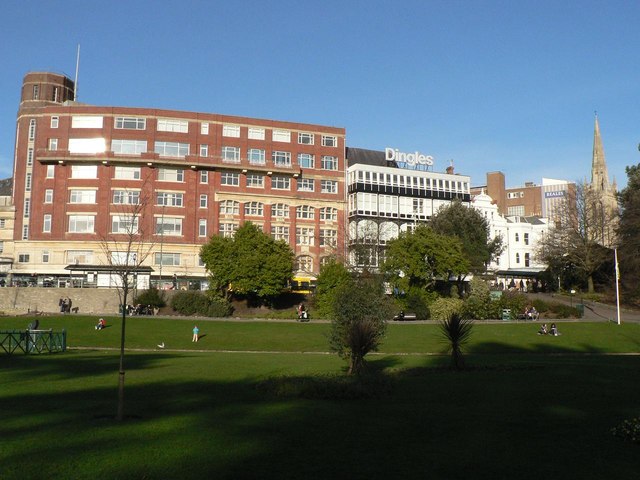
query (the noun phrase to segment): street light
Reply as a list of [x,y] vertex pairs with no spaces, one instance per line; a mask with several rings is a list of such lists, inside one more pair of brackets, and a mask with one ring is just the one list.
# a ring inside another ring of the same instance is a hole
[[570,295],[571,301],[571,307],[573,307],[573,297],[576,292],[573,288],[570,292],[571,296]]

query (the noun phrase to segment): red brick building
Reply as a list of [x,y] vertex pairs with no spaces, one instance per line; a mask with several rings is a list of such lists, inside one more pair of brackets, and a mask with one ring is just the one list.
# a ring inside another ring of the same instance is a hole
[[264,232],[288,242],[297,256],[297,276],[314,277],[324,259],[332,255],[343,255],[345,214],[345,128],[214,114],[143,108],[93,106],[74,102],[74,82],[60,74],[30,73],[25,76],[17,121],[13,197],[16,213],[14,230],[15,260],[12,270],[14,278],[27,277],[41,284],[44,278],[59,283],[68,279],[95,284],[97,276],[90,267],[107,264],[101,242],[122,238],[132,221],[131,210],[142,204],[143,214],[134,226],[141,232],[147,232],[152,251],[145,263],[151,270],[151,281],[176,275],[183,283],[207,278],[197,252],[212,234],[230,235],[247,220],[261,226]]

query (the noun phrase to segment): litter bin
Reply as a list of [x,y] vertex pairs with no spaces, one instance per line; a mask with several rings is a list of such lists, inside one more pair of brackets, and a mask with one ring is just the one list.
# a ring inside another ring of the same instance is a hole
[[505,321],[511,320],[511,309],[502,309],[502,320]]
[[584,316],[584,304],[582,303],[577,303],[575,306],[576,310],[578,310],[579,316],[579,318],[583,318]]

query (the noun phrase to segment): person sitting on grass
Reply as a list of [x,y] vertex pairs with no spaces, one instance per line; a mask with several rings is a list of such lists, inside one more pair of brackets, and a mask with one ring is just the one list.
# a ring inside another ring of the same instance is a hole
[[554,336],[556,336],[560,335],[555,324],[556,323],[552,323],[550,329],[550,334]]
[[538,332],[539,335],[545,335],[548,333],[547,328],[547,324],[545,323],[544,322],[541,326],[539,331]]
[[105,328],[106,326],[106,321],[102,318],[101,317],[98,321],[97,325],[95,327],[96,330],[101,330]]

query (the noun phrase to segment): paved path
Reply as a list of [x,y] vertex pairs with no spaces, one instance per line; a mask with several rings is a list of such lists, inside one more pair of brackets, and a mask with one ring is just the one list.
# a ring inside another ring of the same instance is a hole
[[[582,299],[577,295],[572,298],[565,295],[561,295],[541,293],[532,293],[526,295],[532,299],[540,299],[546,302],[556,302],[574,306],[579,303],[584,303],[585,307],[584,312],[584,317],[580,320],[589,321],[608,321],[617,322],[617,310],[615,306]],[[620,313],[620,318],[622,323],[627,322],[640,322],[640,311],[625,308],[621,308]]]

